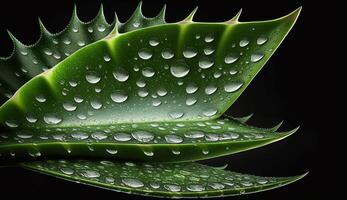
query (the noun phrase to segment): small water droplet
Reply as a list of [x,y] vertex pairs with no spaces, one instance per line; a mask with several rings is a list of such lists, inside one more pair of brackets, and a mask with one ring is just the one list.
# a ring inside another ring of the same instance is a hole
[[164,49],[161,53],[162,58],[166,59],[170,59],[174,57],[174,53],[171,49],[165,48],[167,49]]
[[105,62],[109,62],[111,59],[112,58],[108,55],[104,55],[103,59],[104,59]]
[[139,188],[144,186],[143,182],[137,179],[129,178],[124,178],[123,180],[122,178],[122,183],[123,183],[128,186],[134,188]]
[[188,58],[192,58],[196,56],[197,54],[197,50],[191,47],[186,48],[183,52],[183,55],[184,57],[190,59]]
[[166,135],[165,138],[166,142],[169,143],[174,144],[181,143],[183,142],[183,138],[179,136],[175,135]]
[[42,103],[46,101],[46,97],[43,95],[39,95],[34,98],[39,102]]
[[106,139],[108,137],[105,133],[101,132],[94,132],[96,133],[92,133],[91,136],[93,139],[100,140]]
[[233,53],[232,53],[230,54],[229,54],[225,57],[224,62],[227,64],[231,64],[238,60],[239,57],[237,57],[239,56]]
[[97,29],[99,32],[103,32],[107,29],[106,28],[103,24],[99,24],[101,25],[98,25]]
[[140,142],[149,142],[154,139],[154,135],[152,133],[145,131],[138,131],[134,132],[131,134],[133,138]]
[[159,43],[160,43],[158,39],[154,38],[153,38],[149,40],[149,44],[154,47],[155,46],[159,45]]
[[229,75],[233,75],[237,74],[238,71],[233,69],[230,69],[229,73],[231,74]]
[[67,111],[72,112],[70,111],[75,111],[77,107],[77,106],[72,103],[68,102],[64,102],[66,103],[63,103],[63,108]]
[[125,92],[118,90],[116,91],[115,91],[111,94],[111,98],[114,102],[118,103],[122,103],[126,101],[128,99],[128,95]]
[[198,90],[198,86],[195,84],[189,84],[188,86],[187,84],[186,91],[188,94],[192,94],[196,92]]
[[63,119],[55,115],[51,114],[45,114],[43,118],[45,123],[52,125],[54,125],[59,124],[62,120]]
[[199,64],[199,67],[203,69],[207,69],[213,66],[214,64],[214,62],[211,58],[207,57],[202,57],[199,61],[198,66]]
[[69,80],[69,85],[72,87],[76,87],[78,84],[76,81],[72,80],[70,82]]
[[262,45],[266,43],[268,39],[266,39],[268,38],[264,36],[260,36],[257,40],[257,42],[255,42],[259,45]]
[[154,156],[154,155],[153,151],[149,150],[143,150],[143,153],[147,156]]
[[91,107],[94,109],[98,110],[99,109],[103,106],[102,103],[96,100],[92,100],[90,103]]
[[207,117],[211,117],[215,115],[216,113],[217,115],[217,111],[218,112],[216,108],[208,108],[203,111],[203,115]]
[[113,73],[114,78],[120,82],[124,82],[128,80],[129,76],[128,72],[123,68],[118,68],[120,67],[116,68],[114,72]]
[[131,136],[129,134],[123,133],[116,133],[114,136],[114,138],[115,140],[123,142],[131,140]]
[[164,188],[169,191],[173,192],[177,192],[181,191],[181,187],[179,185],[167,184],[163,186],[165,187]]
[[225,188],[225,186],[223,184],[219,183],[210,183],[209,186],[214,189],[217,190],[221,190]]
[[143,48],[138,51],[138,55],[141,59],[146,60],[150,59],[152,57],[152,53],[151,50],[150,50],[146,48]]
[[206,47],[204,50],[204,54],[207,55],[212,55],[210,54],[214,53],[215,50],[211,47]]
[[77,133],[73,133],[72,132],[71,137],[75,139],[82,140],[86,139],[90,136],[89,135],[83,132],[75,132]]
[[51,50],[47,49],[46,50],[45,48],[44,53],[49,56],[53,54]]
[[212,85],[208,85],[207,87],[206,85],[205,92],[207,95],[210,95],[216,92],[218,88],[216,86]]
[[209,150],[207,149],[202,149],[202,153],[205,155],[209,154]]
[[144,68],[142,71],[142,75],[149,78],[154,76],[155,72],[153,69],[154,68],[148,67]]
[[184,136],[188,138],[194,139],[203,138],[205,134],[203,133],[205,132],[197,131],[191,131],[184,134]]
[[26,117],[26,119],[29,123],[33,123],[37,122],[38,119],[32,115],[30,114],[29,113]]
[[171,74],[175,77],[180,78],[184,77],[189,73],[190,69],[188,65],[183,62],[175,62],[171,65],[170,70]]
[[239,45],[240,47],[244,47],[248,45],[250,41],[248,39],[244,38],[245,39],[240,40]]
[[205,187],[201,185],[189,185],[185,188],[187,188],[187,190],[194,192],[200,192],[205,190]]
[[96,72],[92,71],[89,71],[87,72],[85,77],[88,82],[92,84],[94,84],[98,83],[101,79],[100,75]]
[[19,126],[16,121],[12,120],[6,120],[5,123],[8,127],[13,128],[15,128]]
[[210,34],[206,36],[204,40],[205,40],[205,42],[209,43],[214,41],[214,39],[213,35]]
[[62,167],[64,168],[60,168],[60,171],[64,174],[68,175],[72,175],[74,172],[74,170],[70,168],[66,167]]
[[79,96],[75,96],[74,99],[74,100],[76,103],[80,103],[83,102],[83,98]]
[[63,43],[67,45],[71,44],[71,41],[67,38],[66,37],[63,41]]
[[240,82],[232,82],[230,83],[229,83],[224,86],[224,90],[227,92],[234,92],[241,88],[241,86],[244,84]]
[[171,111],[170,113],[169,111],[169,116],[174,119],[178,119],[182,117],[183,117],[184,113],[185,112],[179,111]]
[[78,46],[81,46],[79,47],[85,46],[85,42],[83,41],[79,41],[77,42]]
[[157,90],[157,94],[162,97],[166,95],[167,94],[167,90],[164,88],[160,88]]
[[114,149],[106,149],[106,152],[113,155],[118,153],[118,150]]
[[138,80],[137,82],[136,80],[136,85],[141,88],[145,87],[146,85],[145,81],[143,80]]
[[96,171],[90,170],[85,170],[80,174],[83,176],[87,178],[96,178],[100,177],[100,173]]
[[89,33],[93,33],[93,31],[94,31],[92,27],[88,27],[87,29]]
[[178,150],[174,150],[173,148],[172,153],[175,155],[180,155],[182,153]]
[[197,101],[198,100],[194,97],[188,97],[186,100],[186,105],[190,106],[194,105]]
[[133,25],[133,27],[137,28],[141,25],[140,24],[139,22],[135,22],[131,25]]
[[264,54],[262,53],[253,53],[251,56],[251,62],[257,62],[261,60],[264,56]]

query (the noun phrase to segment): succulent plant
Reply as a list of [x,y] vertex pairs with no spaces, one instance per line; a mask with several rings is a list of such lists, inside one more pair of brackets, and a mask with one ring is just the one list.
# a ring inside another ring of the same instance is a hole
[[285,132],[277,132],[280,124],[272,128],[259,128],[245,124],[249,117],[235,118],[223,114],[237,99],[275,51],[294,24],[300,12],[300,8],[286,16],[274,20],[253,22],[238,22],[241,11],[229,21],[218,23],[193,22],[196,9],[185,19],[176,23],[165,23],[165,6],[155,18],[146,18],[141,14],[141,2],[131,18],[122,24],[116,16],[114,22],[110,24],[105,20],[102,7],[94,20],[86,23],[79,20],[75,8],[69,25],[61,33],[51,34],[40,21],[41,37],[35,44],[29,46],[21,43],[10,33],[14,46],[13,54],[6,58],[0,58],[0,88],[2,104],[0,108],[0,161],[1,165],[12,164],[68,180],[113,190],[153,196],[180,197],[208,197],[243,194],[271,189],[296,181],[305,175],[279,178],[260,177],[236,173],[195,163],[193,161],[223,156],[263,146],[283,139],[294,133],[298,128]]

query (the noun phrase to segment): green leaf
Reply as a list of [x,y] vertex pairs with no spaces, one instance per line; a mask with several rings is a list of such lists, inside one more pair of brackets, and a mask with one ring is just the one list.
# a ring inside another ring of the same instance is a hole
[[41,20],[39,20],[40,28],[40,36],[37,42],[31,45],[24,44],[17,39],[9,32],[8,32],[13,42],[14,49],[9,57],[0,57],[0,66],[1,70],[0,77],[0,103],[2,103],[9,98],[25,83],[32,78],[56,65],[79,49],[87,45],[106,37],[108,35],[116,28],[118,32],[122,33],[138,29],[165,23],[165,5],[161,12],[155,18],[147,18],[141,14],[141,3],[140,3],[131,18],[126,23],[121,23],[116,16],[115,21],[110,24],[107,22],[104,16],[103,7],[101,6],[97,16],[92,20],[88,22],[84,22],[79,19],[77,13],[77,8],[75,7],[70,21],[67,27],[61,32],[54,34],[47,30],[44,26]]
[[[227,121],[224,128],[219,128],[217,119],[229,108],[267,61],[292,27],[300,11],[300,8],[287,16],[274,20],[258,22],[238,22],[234,19],[225,23],[198,23],[185,20],[179,23],[159,25],[140,29],[122,34],[115,32],[111,36],[80,49],[48,71],[32,79],[19,89],[13,97],[0,107],[0,125],[5,128],[0,149],[7,155],[15,155],[19,158],[34,149],[47,155],[107,156],[106,148],[113,147],[121,148],[132,153],[128,155],[117,154],[116,157],[140,160],[146,160],[175,161],[198,160],[242,151],[261,146],[281,139],[293,133],[275,134],[273,130],[248,129],[246,133],[242,132],[239,124],[233,121]],[[184,134],[197,130],[207,134],[212,133],[218,135],[216,140],[212,142],[205,140],[192,140],[183,138]],[[87,136],[72,136],[77,133],[89,135],[90,142],[98,151],[84,150],[88,143],[79,139]],[[124,142],[114,141],[115,134],[132,135],[133,140]],[[232,137],[226,141],[219,139],[230,132],[239,136],[236,140]],[[181,152],[178,157],[171,150],[175,147]],[[198,123],[204,123],[211,128],[199,127]]]
[[259,192],[280,187],[296,181],[307,175],[305,174],[298,176],[276,178],[272,177],[261,177],[237,173],[203,165],[194,163],[172,164],[148,163],[116,162],[107,160],[101,161],[74,161],[63,160],[59,161],[31,162],[22,164],[24,167],[45,174],[71,181],[111,190],[149,196],[178,198],[187,197],[205,197],[228,196]]

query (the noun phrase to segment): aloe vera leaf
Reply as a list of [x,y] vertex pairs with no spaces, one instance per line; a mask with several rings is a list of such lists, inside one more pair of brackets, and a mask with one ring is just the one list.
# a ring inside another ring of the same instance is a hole
[[143,16],[141,9],[141,4],[140,2],[131,18],[127,22],[121,23],[116,16],[114,21],[110,25],[105,19],[102,4],[97,15],[94,19],[88,22],[83,22],[78,18],[76,5],[74,8],[72,16],[68,25],[63,31],[54,34],[47,30],[41,20],[39,20],[40,28],[40,36],[37,42],[31,45],[24,44],[9,32],[14,48],[10,56],[6,57],[0,57],[0,67],[1,71],[0,76],[0,103],[2,103],[12,96],[22,85],[35,76],[49,69],[69,56],[82,47],[106,37],[115,27],[116,22],[118,25],[117,30],[122,33],[146,27],[165,23],[165,5],[157,17],[149,18]]
[[[287,16],[274,20],[260,22],[206,23],[185,22],[150,27],[122,34],[117,34],[113,37],[98,41],[81,49],[45,73],[35,77],[17,91],[15,95],[0,108],[0,120],[1,126],[14,130],[31,131],[35,134],[41,134],[37,130],[67,129],[72,130],[84,127],[94,132],[98,131],[97,126],[120,126],[124,124],[146,124],[155,122],[168,123],[205,121],[217,118],[234,102],[269,58],[292,27],[300,11],[300,8]],[[236,52],[238,56],[230,64],[230,56]],[[225,153],[219,152],[222,156],[229,151],[225,149]],[[217,72],[221,74],[216,77]],[[94,154],[90,151],[88,155]]]
[[109,160],[97,161],[86,161],[82,160],[76,161],[70,161],[66,160],[56,161],[51,160],[42,162],[30,162],[22,164],[25,168],[70,181],[89,185],[106,189],[129,193],[149,196],[179,198],[186,197],[196,198],[199,197],[214,197],[238,195],[263,191],[272,189],[286,185],[301,179],[305,174],[297,176],[276,178],[274,177],[262,177],[237,173],[224,170],[195,163],[169,164],[155,163],[114,162]]

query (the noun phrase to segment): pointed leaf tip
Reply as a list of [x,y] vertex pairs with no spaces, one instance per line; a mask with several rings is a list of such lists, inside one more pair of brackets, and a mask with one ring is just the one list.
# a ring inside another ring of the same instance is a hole
[[198,5],[196,8],[195,6],[195,9],[183,20],[180,22],[193,22],[193,20],[194,16],[198,9]]
[[271,128],[269,128],[269,130],[274,132],[278,130],[280,128],[284,121],[282,119],[282,121],[278,123],[278,124]]
[[165,20],[166,6],[166,4],[164,4],[162,8],[156,17],[157,18],[161,18],[164,22]]

